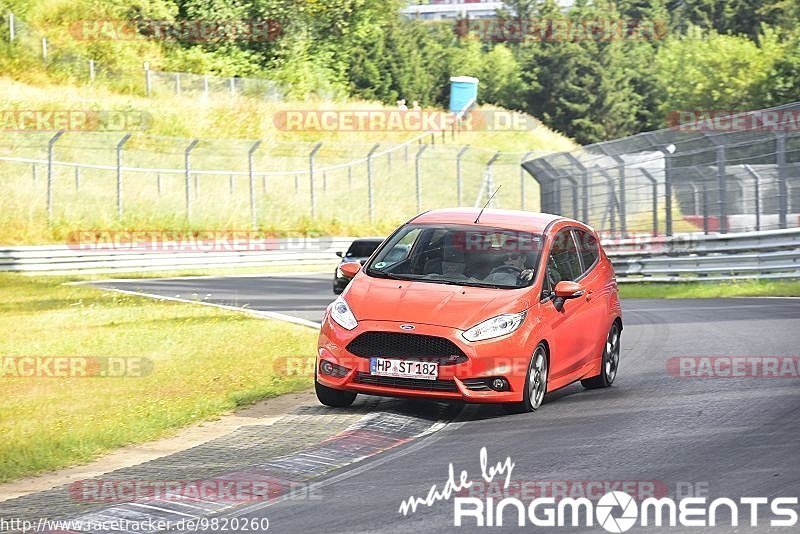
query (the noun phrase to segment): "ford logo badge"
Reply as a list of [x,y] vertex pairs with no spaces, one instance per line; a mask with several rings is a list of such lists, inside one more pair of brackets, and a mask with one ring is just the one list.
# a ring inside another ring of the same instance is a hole
[[408,331],[416,329],[415,328],[415,326],[410,324],[402,324],[404,325],[400,325],[400,329]]

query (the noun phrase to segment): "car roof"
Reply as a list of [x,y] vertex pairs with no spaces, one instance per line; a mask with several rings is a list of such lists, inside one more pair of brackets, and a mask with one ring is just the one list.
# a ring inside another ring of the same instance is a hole
[[385,238],[377,237],[369,237],[365,238],[357,238],[352,241],[352,243],[361,242],[375,242],[379,243],[383,242]]
[[413,219],[408,223],[430,224],[445,223],[481,227],[495,227],[521,231],[542,233],[552,223],[560,220],[572,221],[559,215],[516,210],[486,209],[480,217],[478,225],[474,223],[481,210],[477,208],[452,208],[433,210],[423,213]]

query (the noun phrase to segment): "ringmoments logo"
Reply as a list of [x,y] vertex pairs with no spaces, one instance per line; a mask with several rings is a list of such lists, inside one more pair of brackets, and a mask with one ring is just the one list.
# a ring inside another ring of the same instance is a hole
[[429,508],[442,501],[453,500],[453,525],[473,532],[477,528],[516,525],[520,527],[591,527],[598,525],[608,532],[617,533],[625,532],[636,526],[655,526],[714,527],[721,522],[736,527],[741,523],[751,526],[796,527],[798,522],[797,497],[780,497],[769,499],[765,497],[719,498],[711,500],[704,496],[688,496],[679,500],[655,495],[637,499],[626,491],[618,490],[608,491],[595,501],[585,497],[525,496],[526,497],[462,496],[476,486],[502,483],[502,490],[508,492],[515,463],[508,456],[505,461],[489,464],[487,451],[484,446],[480,452],[480,478],[472,478],[465,469],[457,475],[451,462],[448,468],[448,478],[442,486],[432,485],[425,497],[410,497],[401,503],[398,512],[406,516],[424,506]]

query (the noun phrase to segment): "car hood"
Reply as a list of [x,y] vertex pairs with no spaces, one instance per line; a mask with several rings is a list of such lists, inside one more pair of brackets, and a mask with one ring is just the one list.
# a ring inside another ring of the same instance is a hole
[[370,277],[360,272],[356,281],[349,286],[345,298],[357,320],[387,321],[433,325],[466,330],[482,321],[504,313],[516,313],[530,308],[530,287],[510,290],[461,286],[424,282],[395,280]]

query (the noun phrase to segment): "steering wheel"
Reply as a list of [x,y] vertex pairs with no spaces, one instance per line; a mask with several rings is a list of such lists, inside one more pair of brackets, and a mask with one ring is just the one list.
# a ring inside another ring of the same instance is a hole
[[492,270],[490,273],[491,274],[507,272],[514,275],[518,277],[522,274],[523,270],[514,266],[510,265],[500,265]]

